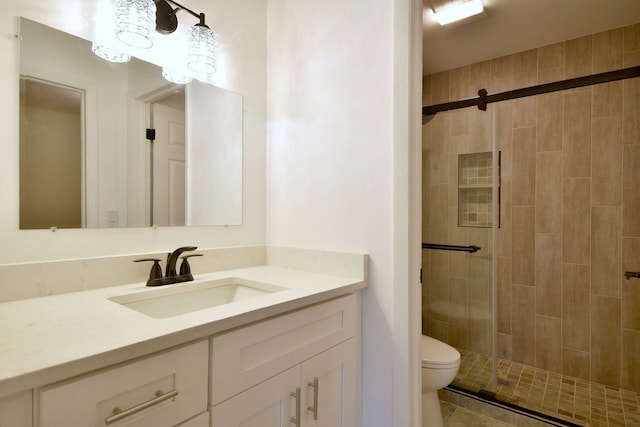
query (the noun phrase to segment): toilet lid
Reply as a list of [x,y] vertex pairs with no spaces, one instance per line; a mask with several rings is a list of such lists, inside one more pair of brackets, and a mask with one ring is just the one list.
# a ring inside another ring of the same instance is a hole
[[445,343],[430,337],[422,335],[421,350],[422,366],[434,366],[454,365],[460,363],[460,353],[453,347]]

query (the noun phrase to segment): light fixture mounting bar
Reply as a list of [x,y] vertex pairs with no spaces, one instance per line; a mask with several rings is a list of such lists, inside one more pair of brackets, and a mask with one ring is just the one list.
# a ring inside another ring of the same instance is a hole
[[197,13],[186,7],[173,0],[163,0],[165,1],[172,4],[180,9],[185,11],[192,15],[193,16],[199,19],[199,25],[205,25],[205,14],[203,13]]

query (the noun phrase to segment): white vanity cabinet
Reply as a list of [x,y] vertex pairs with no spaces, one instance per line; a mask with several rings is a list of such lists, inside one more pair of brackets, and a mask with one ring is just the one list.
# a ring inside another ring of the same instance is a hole
[[28,391],[0,399],[0,427],[32,427],[32,395],[31,391]]
[[45,387],[39,390],[39,427],[76,426],[177,426],[200,427],[208,425],[207,401],[208,369],[208,345],[206,340],[155,355],[94,374]]
[[356,333],[359,329],[357,299],[354,294],[234,330],[214,337],[211,341],[211,354],[210,407],[212,427],[262,427],[294,425],[300,427],[352,427],[357,425],[359,375],[356,363]]

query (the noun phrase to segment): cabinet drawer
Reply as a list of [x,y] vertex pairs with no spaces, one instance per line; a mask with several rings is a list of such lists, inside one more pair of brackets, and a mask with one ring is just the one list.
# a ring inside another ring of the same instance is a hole
[[353,294],[335,300],[320,304],[215,336],[211,340],[211,361],[210,404],[215,405],[254,385],[259,383],[353,336],[356,328],[356,299]]
[[[195,415],[207,410],[207,400],[208,346],[206,340],[82,378],[43,388],[40,392],[40,426],[120,426],[173,426]],[[118,414],[124,418],[119,419],[112,417]]]

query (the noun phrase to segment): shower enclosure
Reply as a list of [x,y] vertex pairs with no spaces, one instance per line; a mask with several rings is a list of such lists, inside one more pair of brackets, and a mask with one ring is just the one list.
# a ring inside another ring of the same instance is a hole
[[[460,351],[462,358],[459,374],[450,387],[454,390],[495,401],[525,412],[533,412],[566,425],[640,425],[640,309],[640,280],[633,275],[640,269],[640,77],[640,66],[622,73],[600,74],[600,80],[568,80],[542,90],[522,90],[513,98],[482,94],[472,102],[446,103],[427,108],[423,134],[423,333],[452,345]],[[432,94],[441,89],[462,99],[471,87],[468,68],[432,76],[427,83]],[[507,81],[493,86],[496,93],[511,91]]]

